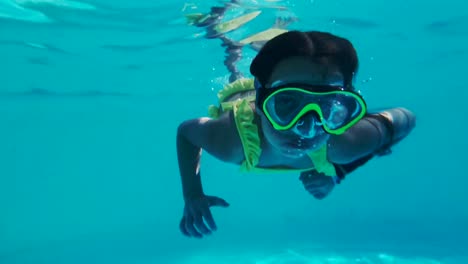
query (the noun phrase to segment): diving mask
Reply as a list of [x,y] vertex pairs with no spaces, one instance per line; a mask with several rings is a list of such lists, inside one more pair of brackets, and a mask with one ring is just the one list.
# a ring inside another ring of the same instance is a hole
[[284,84],[280,86],[271,88],[261,88],[256,82],[257,101],[257,105],[264,113],[272,125],[277,130],[287,130],[294,126],[303,116],[311,111],[316,113],[323,128],[328,134],[342,134],[348,129],[355,124],[366,114],[367,108],[364,100],[357,92],[346,90],[341,86],[327,85]]

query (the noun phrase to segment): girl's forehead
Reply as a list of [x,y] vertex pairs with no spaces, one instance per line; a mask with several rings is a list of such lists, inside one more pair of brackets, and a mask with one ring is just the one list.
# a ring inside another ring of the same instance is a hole
[[266,87],[271,86],[275,83],[280,82],[286,83],[290,82],[314,84],[335,84],[339,85],[344,83],[344,78],[336,66],[320,64],[313,62],[303,57],[291,57],[280,62],[275,66]]

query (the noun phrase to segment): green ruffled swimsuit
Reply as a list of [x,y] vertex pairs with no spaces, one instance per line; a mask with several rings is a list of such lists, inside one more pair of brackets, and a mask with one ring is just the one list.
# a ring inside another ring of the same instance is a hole
[[244,78],[231,83],[225,86],[224,89],[218,92],[218,98],[221,106],[210,105],[208,113],[211,118],[218,118],[224,112],[229,111],[233,111],[234,117],[240,138],[243,145],[244,154],[245,158],[241,165],[241,171],[246,172],[286,172],[297,171],[299,172],[311,170],[315,170],[328,176],[336,176],[336,171],[334,165],[327,160],[327,145],[314,152],[308,154],[315,167],[305,169],[283,168],[263,168],[257,167],[261,153],[260,140],[259,133],[257,125],[253,122],[254,118],[254,112],[251,107],[251,103],[255,102],[255,90],[253,80]]

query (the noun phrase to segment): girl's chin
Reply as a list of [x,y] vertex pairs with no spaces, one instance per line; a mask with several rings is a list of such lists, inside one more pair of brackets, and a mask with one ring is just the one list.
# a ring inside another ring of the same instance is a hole
[[281,149],[281,151],[285,156],[293,158],[299,158],[305,156],[307,154],[304,150],[296,149]]
[[323,144],[317,145],[319,144],[307,144],[301,143],[303,144],[293,143],[283,143],[279,148],[279,149],[284,155],[292,157],[301,157],[315,151],[319,149]]
[[306,148],[296,146],[288,144],[280,147],[279,149],[283,155],[290,157],[295,157],[299,158],[304,156],[308,153],[312,151],[314,151]]

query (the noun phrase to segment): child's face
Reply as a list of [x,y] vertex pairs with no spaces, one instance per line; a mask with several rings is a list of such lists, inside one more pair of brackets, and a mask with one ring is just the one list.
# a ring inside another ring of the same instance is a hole
[[[279,131],[273,128],[273,127],[264,114],[258,111],[260,115],[262,124],[263,134],[270,144],[285,155],[292,157],[300,157],[320,148],[327,142],[329,136],[322,127],[317,115],[310,113],[305,116],[294,126],[290,130]],[[292,57],[278,63],[274,69],[269,80],[265,85],[267,89],[280,83],[301,83],[313,85],[324,85],[328,84],[343,85],[344,80],[342,75],[335,67],[327,67],[321,66],[301,57]]]

